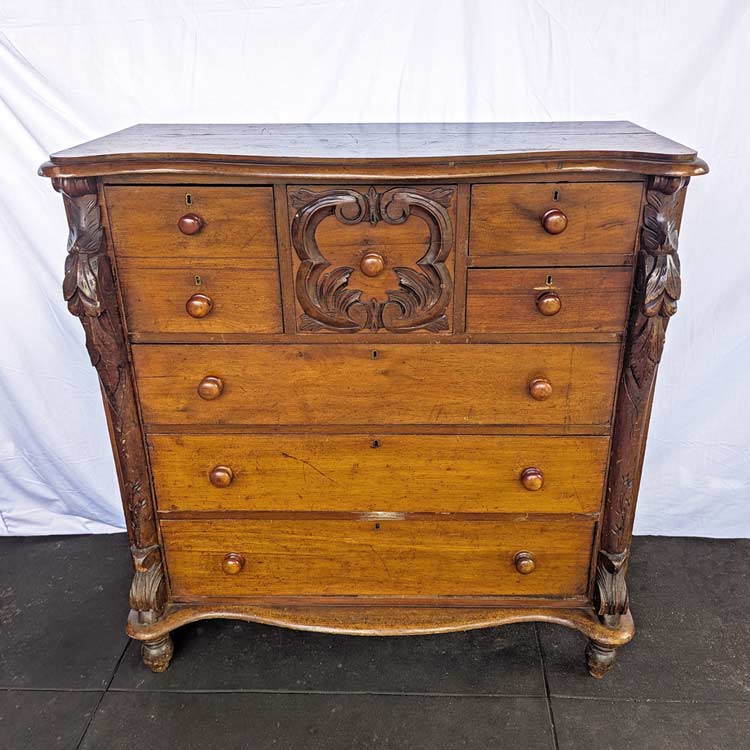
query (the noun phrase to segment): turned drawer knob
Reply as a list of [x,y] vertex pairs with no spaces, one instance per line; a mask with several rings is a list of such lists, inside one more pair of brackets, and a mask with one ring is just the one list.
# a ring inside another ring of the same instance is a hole
[[363,274],[369,277],[375,277],[383,271],[385,267],[385,259],[381,254],[374,252],[369,252],[362,257],[360,264],[360,269]]
[[529,392],[533,399],[540,401],[548,399],[552,394],[552,383],[546,378],[542,377],[538,377],[531,380],[528,385]]
[[221,378],[213,376],[206,376],[201,381],[197,388],[198,394],[203,400],[212,400],[218,398],[222,393],[224,385]]
[[532,491],[537,491],[541,489],[544,483],[544,478],[541,470],[534,467],[529,467],[524,469],[521,475],[520,480],[525,489]]
[[554,235],[560,234],[566,229],[568,222],[567,216],[560,209],[552,209],[545,212],[542,218],[541,222],[544,229],[547,233]]
[[213,301],[209,296],[201,293],[198,293],[191,296],[186,303],[186,310],[189,315],[194,318],[202,318],[208,315],[212,311]]
[[545,292],[537,298],[536,303],[537,308],[542,315],[549,316],[557,315],[561,308],[561,300],[558,294],[554,292]]
[[235,575],[242,571],[245,564],[245,560],[243,556],[237,553],[232,552],[225,555],[222,561],[222,571],[228,575]]
[[221,488],[226,488],[233,482],[234,476],[232,469],[230,467],[222,465],[217,465],[209,472],[209,480],[214,487]]
[[515,554],[513,561],[516,569],[520,574],[526,575],[531,573],[535,570],[536,564],[531,552],[521,551]]
[[182,216],[178,221],[177,226],[182,233],[186,235],[195,235],[202,229],[204,222],[199,215],[191,213],[189,213]]

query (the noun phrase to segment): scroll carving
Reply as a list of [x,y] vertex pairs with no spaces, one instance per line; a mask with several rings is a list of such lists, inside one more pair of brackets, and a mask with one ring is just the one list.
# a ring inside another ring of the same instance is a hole
[[163,611],[166,599],[163,569],[150,490],[149,471],[128,359],[112,268],[106,250],[106,243],[97,196],[96,180],[92,178],[55,178],[53,187],[62,194],[69,225],[68,254],[66,258],[63,291],[70,312],[81,320],[91,361],[97,371],[107,404],[116,446],[123,491],[123,498],[131,540],[135,570],[131,593],[131,605],[142,622],[152,621]]
[[[404,188],[396,188],[380,193],[371,186],[365,194],[349,188],[318,192],[302,189],[292,195],[292,204],[297,210],[292,223],[292,242],[300,261],[296,279],[296,295],[303,312],[299,328],[304,331],[330,330],[340,332],[376,331],[384,329],[390,332],[409,332],[420,330],[437,332],[449,329],[446,312],[452,293],[452,279],[445,262],[453,246],[453,227],[448,209],[454,189],[444,188],[417,191]],[[393,270],[398,280],[398,288],[386,292],[386,300],[363,300],[363,291],[348,287],[354,267],[344,266],[333,268],[318,246],[315,235],[319,224],[331,215],[341,223],[352,225],[368,220],[373,226],[381,221],[394,225],[404,224],[412,215],[421,218],[429,227],[429,240],[426,252],[416,262],[417,268],[395,266]]]
[[676,311],[681,288],[678,248],[678,231],[683,195],[688,179],[656,176],[650,179],[646,195],[627,343],[619,388],[612,440],[612,457],[607,484],[607,493],[596,579],[596,603],[599,615],[610,624],[616,625],[620,615],[628,611],[628,597],[625,576],[631,540],[635,505],[641,474],[650,407],[657,370],[664,346],[666,328],[671,317]]

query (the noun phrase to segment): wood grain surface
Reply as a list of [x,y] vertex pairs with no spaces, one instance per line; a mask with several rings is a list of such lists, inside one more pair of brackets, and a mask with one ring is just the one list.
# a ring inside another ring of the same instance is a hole
[[[276,246],[273,198],[272,188],[256,187],[215,187],[195,186],[140,186],[136,189],[120,186],[107,186],[105,192],[113,241],[117,256],[176,258],[276,258]],[[196,214],[205,224],[197,234],[185,235],[177,228],[178,219],[187,214]]]
[[[119,265],[119,276],[129,332],[142,336],[151,333],[173,333],[188,334],[257,333],[270,334],[283,332],[278,274],[275,260],[261,260],[257,261],[196,259],[187,264],[184,259],[155,261],[147,259],[121,258]],[[212,301],[212,311],[204,318],[193,318],[186,311],[186,302],[195,294],[207,295]]]
[[[173,595],[178,596],[325,595],[361,595],[434,596],[457,595],[581,595],[587,588],[594,527],[592,522],[567,520],[536,522],[519,516],[503,521],[367,521],[319,520],[165,521],[161,523]],[[527,576],[517,573],[513,560],[517,552],[528,550],[536,561],[536,570]],[[222,573],[222,560],[231,551],[246,560],[241,572],[233,576]]]
[[[466,311],[468,332],[487,333],[493,332],[553,334],[587,332],[620,332],[624,330],[630,301],[632,269],[628,267],[579,269],[542,267],[537,269],[470,269],[468,273]],[[541,315],[536,304],[537,298],[547,290],[552,291],[561,298],[561,310],[553,316]]]
[[[643,182],[593,183],[560,183],[490,184],[473,186],[469,252],[473,254],[516,253],[554,253],[565,252],[574,257],[576,253],[633,253],[643,191]],[[568,225],[561,234],[550,234],[542,227],[542,218],[546,211],[555,209],[562,210],[568,219]]]
[[[375,348],[363,345],[313,344],[305,346],[247,345],[206,346],[134,345],[133,352],[144,419],[148,424],[203,425],[349,424],[354,425],[402,424],[605,424],[610,420],[620,347],[606,344],[487,345],[386,345]],[[221,397],[206,402],[197,395],[197,386],[205,376],[219,377],[224,385]],[[553,396],[544,402],[534,401],[527,389],[532,377],[546,376],[554,386]]]
[[[466,435],[382,435],[365,433],[356,435],[256,434],[202,435],[151,435],[148,440],[159,511],[314,511],[491,513],[496,512],[587,513],[600,511],[609,440],[605,437],[561,437]],[[521,472],[531,465],[544,473],[544,485],[540,491],[527,491],[520,483]],[[217,488],[208,479],[214,466],[228,466],[234,475],[230,486]]]

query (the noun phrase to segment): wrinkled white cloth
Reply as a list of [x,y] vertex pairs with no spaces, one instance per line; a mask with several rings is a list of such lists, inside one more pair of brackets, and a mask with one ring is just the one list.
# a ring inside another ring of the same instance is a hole
[[742,0],[632,0],[626,3],[558,0],[310,0],[150,0],[3,0],[0,4],[0,249],[4,298],[0,346],[0,535],[105,532],[125,527],[96,377],[87,359],[80,324],[66,310],[60,290],[67,232],[61,199],[35,171],[49,153],[138,122],[278,122],[447,121],[629,119],[699,149],[712,166],[711,175],[694,179],[688,193],[681,245],[684,291],[678,315],[672,320],[656,395],[636,530],[641,533],[750,537],[750,413],[747,396],[750,254],[747,247],[750,93],[750,4]]

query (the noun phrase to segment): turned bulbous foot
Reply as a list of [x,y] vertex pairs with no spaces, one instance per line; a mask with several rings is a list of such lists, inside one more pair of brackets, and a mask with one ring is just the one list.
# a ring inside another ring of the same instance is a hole
[[171,636],[169,634],[157,639],[143,642],[141,649],[142,657],[144,664],[156,673],[164,672],[168,667],[173,655],[173,642]]
[[616,648],[599,643],[591,639],[586,648],[586,659],[588,671],[591,676],[598,679],[603,678],[613,665],[616,658]]

